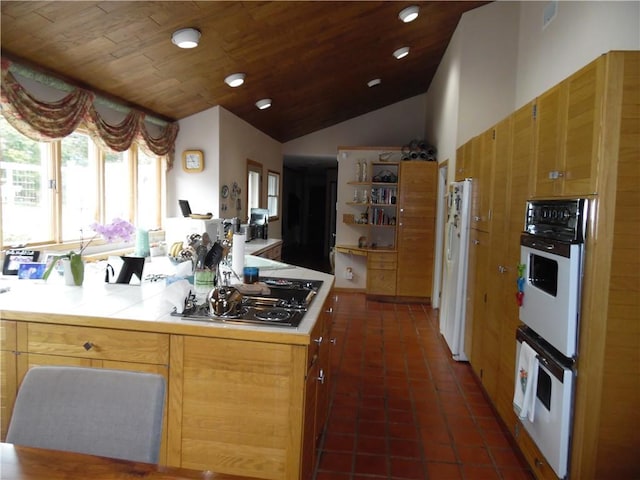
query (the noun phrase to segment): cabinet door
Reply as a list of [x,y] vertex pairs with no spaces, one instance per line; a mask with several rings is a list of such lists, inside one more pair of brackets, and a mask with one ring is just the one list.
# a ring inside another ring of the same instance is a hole
[[401,163],[399,195],[398,250],[397,295],[427,298],[431,296],[433,271],[433,264],[435,233],[435,217],[437,190],[436,178],[437,174],[437,162],[406,161]]
[[473,163],[475,164],[473,171],[473,190],[471,227],[484,231],[489,231],[491,215],[491,195],[494,159],[495,157],[495,129],[491,128],[474,139],[475,143]]
[[594,194],[596,190],[598,159],[598,148],[601,112],[603,101],[605,56],[591,63],[567,79],[567,100],[564,163],[561,168],[562,174],[562,194],[570,196]]
[[533,102],[516,111],[512,116],[512,143],[507,182],[508,186],[507,197],[508,214],[506,218],[505,233],[504,258],[501,262],[505,269],[503,282],[502,303],[502,318],[500,330],[500,358],[497,409],[504,420],[510,419],[513,412],[512,402],[514,386],[514,376],[516,355],[515,332],[519,324],[519,311],[515,296],[517,289],[517,266],[520,261],[520,236],[523,229],[526,204],[529,194],[529,170],[533,156],[533,118],[532,114]]
[[470,257],[474,263],[470,267],[469,273],[473,272],[472,283],[468,285],[468,290],[472,291],[472,295],[469,300],[467,305],[471,304],[472,347],[470,361],[473,369],[485,385],[484,372],[487,368],[488,345],[485,336],[485,330],[487,329],[486,308],[488,279],[487,275],[489,260],[489,237],[488,233],[472,229],[470,237]]
[[560,171],[561,147],[565,128],[564,115],[566,100],[566,84],[559,84],[541,95],[536,101],[535,126],[535,166],[533,174],[533,195],[537,197],[549,197],[561,193],[554,172]]
[[461,181],[466,178],[471,176],[470,172],[472,159],[472,145],[471,140],[461,146],[456,150],[456,157],[455,174],[454,181]]

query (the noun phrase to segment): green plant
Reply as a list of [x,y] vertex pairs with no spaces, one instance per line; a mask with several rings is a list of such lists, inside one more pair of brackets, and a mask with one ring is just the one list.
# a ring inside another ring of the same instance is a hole
[[84,277],[84,266],[81,253],[77,253],[73,251],[54,257],[54,258],[46,270],[43,275],[43,279],[47,280],[51,272],[58,262],[63,259],[69,259],[71,271],[73,276],[74,282],[77,285],[82,285]]

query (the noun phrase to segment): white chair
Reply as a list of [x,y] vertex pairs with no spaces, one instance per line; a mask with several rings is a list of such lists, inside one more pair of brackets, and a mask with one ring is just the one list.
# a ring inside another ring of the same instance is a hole
[[25,376],[19,389],[7,435],[7,442],[20,445],[75,452],[157,464],[160,450],[165,390],[165,380],[161,375],[126,371],[75,367],[40,366],[31,368]]

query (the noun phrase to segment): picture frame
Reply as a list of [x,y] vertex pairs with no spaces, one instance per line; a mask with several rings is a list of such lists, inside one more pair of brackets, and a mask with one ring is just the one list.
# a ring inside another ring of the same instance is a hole
[[197,173],[203,171],[204,167],[204,156],[202,150],[185,150],[182,154],[182,162],[183,170],[188,173]]
[[26,249],[10,249],[6,251],[3,266],[3,275],[17,275],[21,263],[34,263],[38,260],[40,252],[36,250]]

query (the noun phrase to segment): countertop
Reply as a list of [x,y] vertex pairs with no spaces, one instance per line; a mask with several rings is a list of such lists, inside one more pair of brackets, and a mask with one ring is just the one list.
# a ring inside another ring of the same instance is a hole
[[[166,281],[143,281],[141,285],[108,284],[104,282],[104,264],[100,262],[86,265],[84,285],[80,286],[66,286],[61,276],[53,272],[48,281],[19,279],[15,276],[0,276],[0,290],[10,288],[0,295],[0,319],[131,330],[240,339],[295,344],[308,344],[310,333],[321,311],[324,302],[331,293],[334,281],[332,275],[263,258],[246,255],[245,264],[259,266],[261,275],[324,281],[298,328],[231,324],[188,320],[171,315],[174,306],[165,298]],[[143,278],[150,273],[172,274],[175,268],[166,257],[151,257],[146,260]],[[195,292],[199,300],[204,298],[207,292]]]

